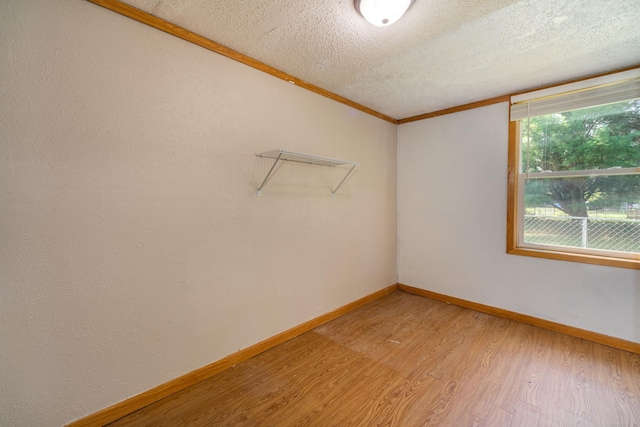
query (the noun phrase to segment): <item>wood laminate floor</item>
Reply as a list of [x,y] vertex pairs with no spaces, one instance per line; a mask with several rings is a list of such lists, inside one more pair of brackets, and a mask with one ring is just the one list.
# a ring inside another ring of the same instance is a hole
[[482,426],[575,426],[592,427],[615,426],[640,426],[640,355],[623,351],[516,322],[399,291],[395,292],[259,355],[215,376],[112,423],[110,427],[141,426]]

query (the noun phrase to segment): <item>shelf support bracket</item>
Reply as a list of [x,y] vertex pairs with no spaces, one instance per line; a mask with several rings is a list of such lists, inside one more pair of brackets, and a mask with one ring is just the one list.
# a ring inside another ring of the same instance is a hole
[[265,178],[259,187],[257,191],[257,195],[261,197],[261,191],[263,187],[273,172],[275,167],[280,160],[280,157],[281,159],[283,153],[281,152],[276,159],[271,168],[267,174]]
[[349,176],[356,166],[354,163],[345,176],[340,182],[337,186],[332,192],[332,198],[335,198],[335,194],[338,190],[343,184]]

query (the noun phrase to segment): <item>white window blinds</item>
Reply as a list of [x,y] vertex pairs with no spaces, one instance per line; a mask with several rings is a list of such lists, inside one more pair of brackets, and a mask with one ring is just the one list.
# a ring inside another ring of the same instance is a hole
[[514,121],[532,117],[613,103],[631,99],[640,98],[640,68],[624,72],[574,83],[531,92],[511,97],[511,120]]

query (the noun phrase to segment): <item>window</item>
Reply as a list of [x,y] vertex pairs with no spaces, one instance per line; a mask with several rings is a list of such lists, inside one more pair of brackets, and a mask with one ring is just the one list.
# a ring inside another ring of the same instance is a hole
[[512,96],[509,138],[509,168],[507,252],[515,254],[640,269],[640,68],[624,72]]

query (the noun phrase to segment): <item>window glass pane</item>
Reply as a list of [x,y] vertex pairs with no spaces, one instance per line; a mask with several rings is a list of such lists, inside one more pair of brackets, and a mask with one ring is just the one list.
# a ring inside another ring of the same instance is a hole
[[592,249],[640,253],[640,174],[632,175],[601,176],[570,178],[551,178],[525,179],[524,243],[564,246]]
[[531,173],[549,171],[557,172],[562,171],[634,167],[640,166],[640,99],[629,101],[525,119],[521,121],[521,171]]
[[511,97],[509,136],[509,163],[507,233],[507,253],[620,267],[640,269],[640,78],[636,75],[610,74],[607,81],[582,81],[579,86],[561,85]]

